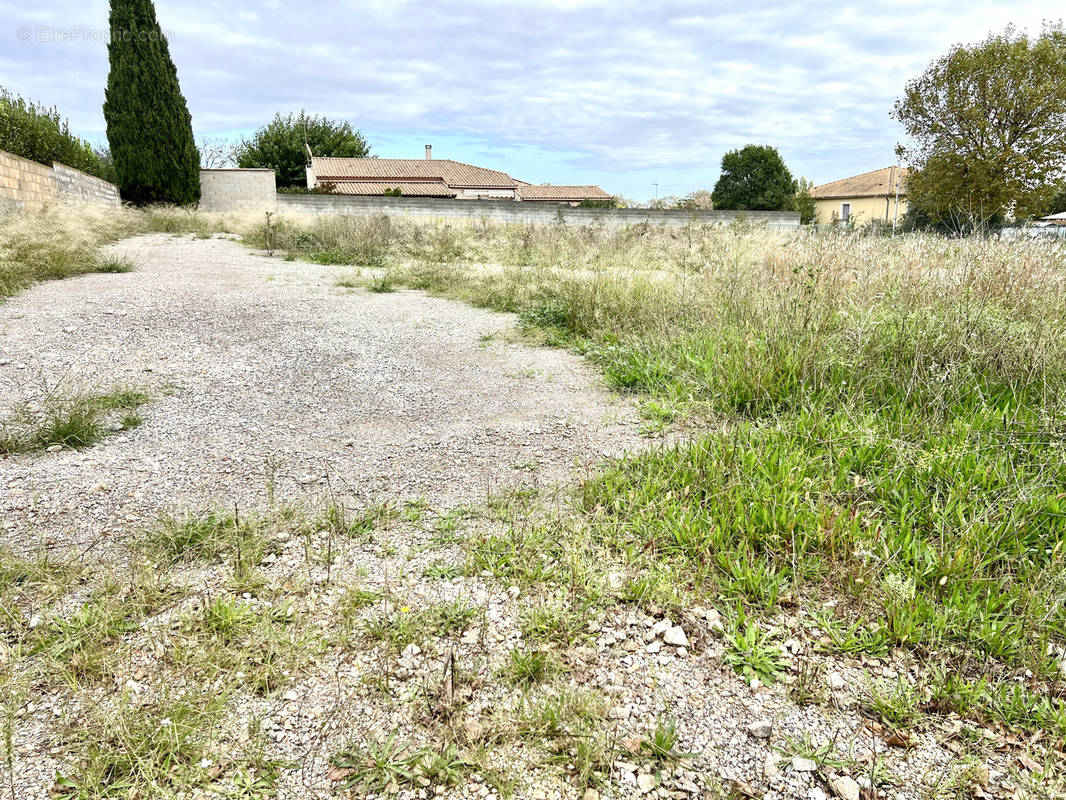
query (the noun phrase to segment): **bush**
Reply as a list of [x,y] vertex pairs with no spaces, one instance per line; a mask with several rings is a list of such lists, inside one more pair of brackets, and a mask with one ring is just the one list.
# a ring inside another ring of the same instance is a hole
[[113,180],[114,174],[109,159],[102,158],[89,143],[73,135],[69,130],[68,122],[62,118],[56,108],[50,108],[25,99],[0,88],[0,149],[21,157],[44,164],[50,164],[55,161],[109,181]]

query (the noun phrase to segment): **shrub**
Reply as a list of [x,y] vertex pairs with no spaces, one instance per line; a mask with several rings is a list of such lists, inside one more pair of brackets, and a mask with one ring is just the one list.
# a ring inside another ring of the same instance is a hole
[[0,149],[21,157],[44,164],[58,162],[112,182],[114,175],[109,159],[105,160],[90,144],[71,133],[67,122],[54,107],[50,108],[25,99],[0,88]]

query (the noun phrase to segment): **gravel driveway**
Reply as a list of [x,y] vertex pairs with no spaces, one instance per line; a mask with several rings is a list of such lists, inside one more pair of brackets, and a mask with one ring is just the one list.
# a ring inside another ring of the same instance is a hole
[[[133,238],[111,248],[138,266],[131,274],[100,274],[41,284],[0,306],[0,411],[58,381],[76,387],[144,386],[152,396],[142,426],[85,450],[0,458],[0,542],[16,549],[46,541],[84,548],[140,529],[165,509],[263,504],[271,484],[280,496],[330,490],[367,502],[421,498],[440,506],[483,501],[489,491],[524,482],[553,483],[638,443],[629,404],[612,399],[584,361],[564,351],[529,347],[500,340],[514,318],[409,291],[379,294],[336,287],[338,269],[269,259],[222,238],[202,240],[161,234]],[[25,541],[28,527],[36,532],[33,543]]]

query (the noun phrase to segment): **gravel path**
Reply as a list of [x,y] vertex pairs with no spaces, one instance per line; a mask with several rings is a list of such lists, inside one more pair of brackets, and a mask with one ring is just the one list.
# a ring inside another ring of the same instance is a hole
[[444,506],[485,500],[487,492],[522,482],[554,483],[603,457],[637,445],[630,406],[611,399],[582,360],[562,351],[527,347],[488,338],[511,328],[514,318],[409,291],[381,294],[336,288],[337,270],[304,263],[269,260],[227,240],[153,235],[127,240],[111,249],[138,264],[135,273],[94,275],[40,285],[0,306],[0,410],[60,381],[79,387],[144,386],[153,395],[142,426],[85,450],[0,459],[1,543],[24,547],[27,523],[51,542],[87,547],[108,530],[134,531],[168,508],[262,503],[271,481],[280,495],[331,488],[370,501],[419,499]]

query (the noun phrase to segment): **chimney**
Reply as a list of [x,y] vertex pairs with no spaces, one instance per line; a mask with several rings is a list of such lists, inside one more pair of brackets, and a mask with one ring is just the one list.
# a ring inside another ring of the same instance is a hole
[[425,147],[425,160],[432,160],[432,145],[427,144]]

